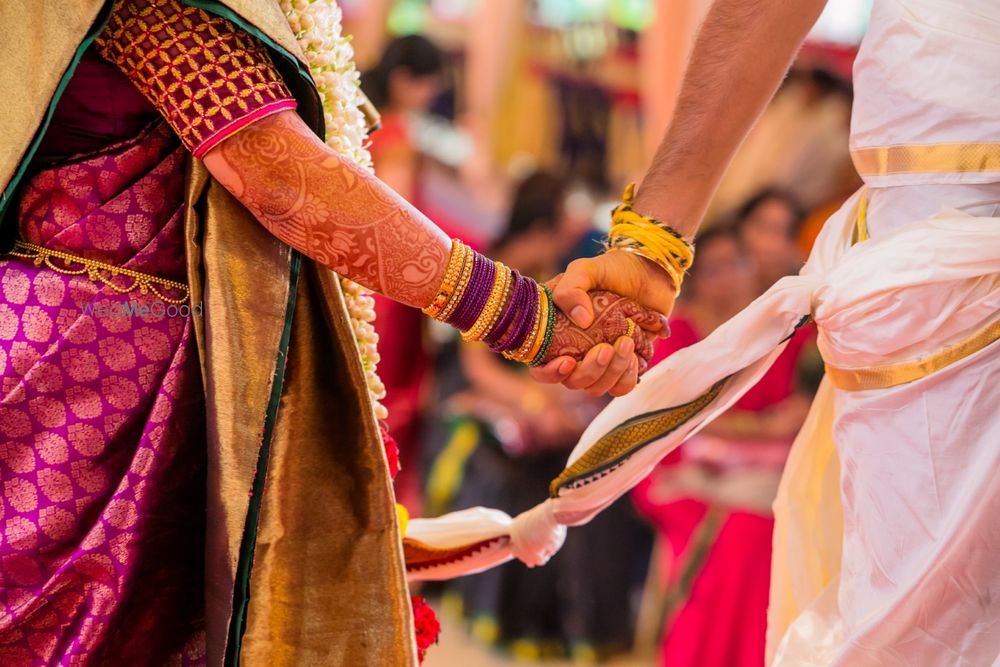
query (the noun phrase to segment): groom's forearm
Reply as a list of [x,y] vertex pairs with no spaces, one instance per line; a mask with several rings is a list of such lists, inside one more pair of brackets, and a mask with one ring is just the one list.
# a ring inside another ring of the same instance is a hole
[[664,221],[689,237],[693,237],[724,172],[738,147],[775,92],[803,40],[819,15],[827,0],[716,0],[699,33],[672,121],[638,190],[635,205],[636,210]]

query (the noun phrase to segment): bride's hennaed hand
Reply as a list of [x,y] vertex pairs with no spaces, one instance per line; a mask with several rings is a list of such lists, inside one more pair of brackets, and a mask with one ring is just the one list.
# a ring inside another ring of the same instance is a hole
[[648,330],[659,331],[662,324],[660,316],[639,306],[634,301],[606,291],[595,291],[589,294],[595,318],[587,329],[576,326],[563,312],[557,312],[552,344],[546,357],[546,365],[532,370],[533,377],[541,382],[562,383],[573,389],[580,389],[593,396],[609,393],[616,396],[630,391],[646,368],[653,351],[653,335]]

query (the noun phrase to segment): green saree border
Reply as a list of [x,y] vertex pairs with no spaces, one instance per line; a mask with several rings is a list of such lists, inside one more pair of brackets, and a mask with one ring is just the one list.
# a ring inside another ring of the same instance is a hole
[[264,489],[271,445],[282,389],[298,287],[298,280],[302,257],[299,253],[293,251],[290,270],[290,287],[285,319],[280,340],[277,363],[265,420],[261,446],[256,467],[244,531],[241,542],[235,580],[233,613],[230,622],[226,647],[225,665],[240,665],[240,653],[250,599],[250,581]]
[[[224,664],[228,667],[237,667],[240,663],[240,655],[250,601],[250,584],[265,481],[267,473],[271,443],[281,395],[302,260],[302,254],[292,249],[289,276],[290,287],[272,387],[266,414],[260,450],[238,558],[233,595],[233,609],[228,631]],[[310,93],[314,122],[309,124],[321,139],[325,136],[324,120],[318,93],[307,67],[297,58],[233,10],[213,0],[181,0],[187,5],[196,7],[226,19],[260,40],[295,69],[306,85],[305,89]]]

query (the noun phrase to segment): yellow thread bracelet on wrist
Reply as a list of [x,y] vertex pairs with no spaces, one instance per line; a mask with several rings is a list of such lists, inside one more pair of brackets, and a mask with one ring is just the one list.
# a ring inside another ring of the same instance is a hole
[[685,272],[693,264],[694,250],[681,234],[669,226],[649,216],[643,216],[632,209],[635,189],[634,183],[625,188],[621,204],[612,211],[612,224],[607,243],[609,249],[625,250],[641,256],[660,266],[670,277],[679,293]]

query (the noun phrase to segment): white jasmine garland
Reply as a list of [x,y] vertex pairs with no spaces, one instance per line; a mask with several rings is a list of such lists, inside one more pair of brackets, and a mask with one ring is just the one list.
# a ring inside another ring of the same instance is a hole
[[[363,168],[372,171],[372,159],[367,147],[367,127],[361,107],[360,76],[355,66],[349,38],[342,36],[342,12],[334,0],[280,0],[280,4],[305,56],[318,90],[325,118],[326,143],[339,154]],[[378,335],[372,323],[375,319],[375,302],[370,293],[356,283],[341,276],[341,282],[354,335],[366,376],[368,390],[378,419],[386,419],[388,412],[381,402],[387,391],[377,374],[377,365],[380,359],[377,349]]]

